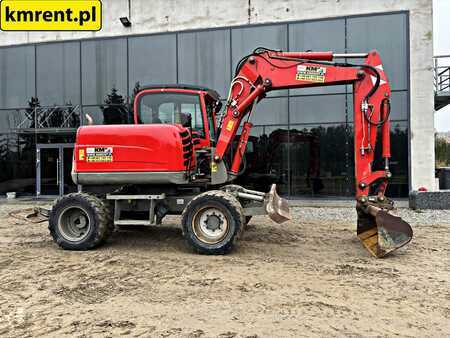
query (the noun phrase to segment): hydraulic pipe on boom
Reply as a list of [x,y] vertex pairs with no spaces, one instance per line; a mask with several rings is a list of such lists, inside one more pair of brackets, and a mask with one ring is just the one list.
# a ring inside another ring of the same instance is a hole
[[[412,228],[404,221],[388,213],[393,207],[393,202],[385,197],[386,188],[391,174],[389,169],[390,147],[390,86],[379,55],[376,51],[354,54],[334,54],[330,52],[283,52],[258,47],[253,53],[245,57],[239,62],[231,85],[225,113],[222,119],[221,129],[213,157],[215,164],[219,170],[212,173],[212,184],[222,184],[237,176],[252,125],[246,121],[238,145],[238,149],[235,153],[230,172],[223,172],[227,167],[222,164],[225,153],[232,142],[243,119],[251,113],[252,107],[268,93],[273,90],[349,84],[353,84],[354,100],[354,123],[356,196],[358,216],[357,233],[365,247],[376,257],[382,257],[394,250],[408,243],[412,237]],[[378,128],[381,128],[382,155],[385,165],[384,170],[372,171]],[[333,62],[333,59],[346,59],[359,58],[364,59],[364,63],[360,65]]]

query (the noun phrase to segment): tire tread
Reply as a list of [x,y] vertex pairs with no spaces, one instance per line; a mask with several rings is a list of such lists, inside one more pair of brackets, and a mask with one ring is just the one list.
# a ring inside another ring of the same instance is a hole
[[[108,208],[100,198],[90,194],[75,192],[59,197],[54,203],[50,214],[48,227],[53,240],[62,248],[68,250],[88,250],[93,249],[104,243],[112,233],[114,229],[114,227]],[[94,236],[90,236],[83,242],[75,244],[71,243],[60,237],[56,229],[58,225],[57,212],[60,207],[74,202],[82,204],[84,201],[93,211],[94,219]]]
[[[242,206],[234,196],[222,190],[211,190],[198,195],[189,202],[182,213],[182,223],[183,235],[187,242],[197,253],[204,254],[216,254],[214,255],[226,254],[230,252],[241,235],[245,225],[245,218]],[[231,237],[229,241],[225,243],[219,248],[215,248],[211,249],[206,246],[199,246],[196,242],[192,241],[188,222],[189,214],[196,205],[201,199],[214,200],[219,201],[223,203],[228,204],[229,210],[235,222],[236,231]]]

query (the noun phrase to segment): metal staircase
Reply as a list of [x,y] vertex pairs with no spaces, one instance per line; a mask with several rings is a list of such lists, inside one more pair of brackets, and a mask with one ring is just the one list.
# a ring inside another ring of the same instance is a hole
[[442,55],[434,57],[434,80],[435,102],[435,109],[436,111],[444,107],[450,103],[450,55]]

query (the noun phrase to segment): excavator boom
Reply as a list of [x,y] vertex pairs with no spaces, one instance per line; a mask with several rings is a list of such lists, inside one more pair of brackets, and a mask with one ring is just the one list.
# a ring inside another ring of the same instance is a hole
[[[393,203],[384,196],[391,173],[389,169],[390,149],[390,124],[389,119],[391,90],[379,54],[375,51],[359,54],[334,54],[330,52],[286,52],[257,48],[253,53],[243,58],[238,64],[231,84],[225,113],[222,117],[217,145],[213,154],[212,177],[212,184],[222,184],[237,177],[252,125],[248,122],[244,123],[230,171],[227,170],[223,162],[225,153],[234,139],[243,119],[248,119],[256,103],[265,97],[268,92],[275,90],[337,85],[353,85],[354,108],[355,172],[358,219],[357,233],[366,248],[376,257],[381,257],[408,243],[412,237],[411,227],[404,221],[388,213],[393,209]],[[377,132],[380,128],[381,134],[382,157],[386,166],[382,170],[372,171],[372,164],[375,159],[375,148],[377,141]],[[333,59],[346,59],[361,58],[364,62],[360,64],[333,61]],[[281,208],[278,213],[283,214]]]

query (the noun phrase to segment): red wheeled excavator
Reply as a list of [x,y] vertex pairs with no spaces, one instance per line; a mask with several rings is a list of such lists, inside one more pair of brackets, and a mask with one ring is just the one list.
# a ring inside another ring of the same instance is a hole
[[[335,85],[353,85],[354,99],[355,178],[356,182],[357,235],[372,255],[382,257],[409,242],[412,237],[412,230],[408,223],[390,213],[394,203],[384,195],[391,174],[389,169],[390,147],[390,88],[379,54],[375,51],[358,54],[334,54],[330,52],[286,52],[262,48],[258,48],[240,60],[231,83],[224,113],[216,120],[222,105],[217,92],[206,88],[184,85],[151,86],[140,88],[134,98],[134,124],[124,125],[83,126],[78,129],[74,151],[72,177],[75,183],[82,186],[82,191],[66,195],[56,201],[50,214],[49,229],[54,241],[64,249],[79,250],[92,249],[105,241],[116,226],[133,224],[150,225],[160,224],[167,214],[181,214],[183,234],[188,244],[199,253],[212,254],[223,254],[231,251],[251,215],[266,214],[274,221],[280,223],[290,219],[288,202],[277,195],[274,184],[268,193],[248,189],[231,183],[238,175],[252,126],[249,119],[257,103],[273,90]],[[385,165],[384,170],[372,171],[378,129],[381,130],[382,155]],[[228,151],[236,136],[239,135],[237,146],[231,161]],[[334,61],[361,58],[362,64]]]

